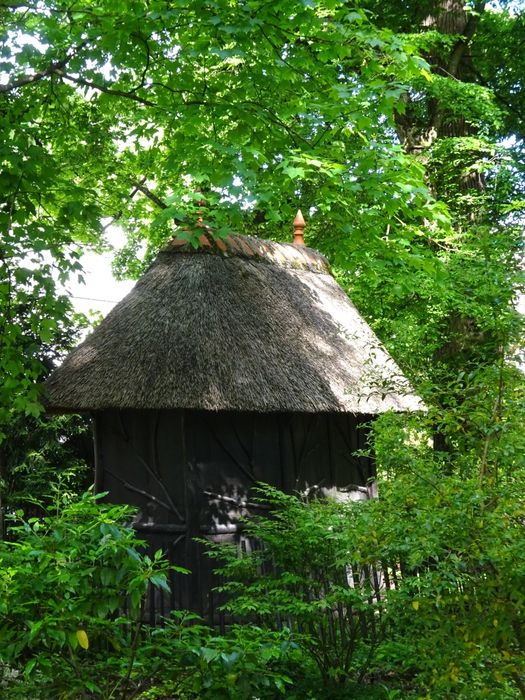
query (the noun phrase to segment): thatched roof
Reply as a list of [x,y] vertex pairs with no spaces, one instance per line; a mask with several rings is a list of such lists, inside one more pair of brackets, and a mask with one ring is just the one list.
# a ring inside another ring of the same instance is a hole
[[316,412],[340,411],[373,415],[391,409],[402,412],[423,407],[389,355],[332,276],[324,256],[308,248],[232,234],[221,241],[201,236],[204,245],[196,250],[183,241],[173,240],[161,253],[130,293],[116,306],[89,337],[69,355],[46,383],[46,405],[53,412],[71,412],[117,408],[149,409],[174,408],[268,412],[279,411]]

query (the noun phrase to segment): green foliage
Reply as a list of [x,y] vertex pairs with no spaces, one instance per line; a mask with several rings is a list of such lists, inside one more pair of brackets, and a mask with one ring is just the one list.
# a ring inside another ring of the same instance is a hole
[[[301,669],[312,688],[318,683],[327,697],[353,697],[356,680],[362,693],[384,687],[404,693],[403,697],[436,698],[513,698],[522,687],[525,668],[524,622],[525,598],[525,535],[523,525],[522,478],[510,478],[488,488],[473,481],[450,476],[438,477],[425,460],[424,446],[404,447],[416,468],[380,484],[380,499],[364,502],[338,503],[288,496],[266,486],[259,490],[263,501],[272,508],[270,514],[247,522],[247,533],[257,539],[261,547],[242,557],[231,547],[213,546],[211,555],[224,562],[219,571],[228,581],[222,588],[232,596],[225,608],[247,621],[255,617],[273,625],[284,622],[297,632],[295,639],[302,656]],[[294,677],[293,661],[289,673]]]
[[[524,549],[525,537],[523,528],[522,481],[512,481],[490,489],[480,488],[476,482],[447,477],[438,480],[428,471],[421,482],[405,477],[383,485],[381,501],[367,505],[369,523],[373,523],[374,537],[362,530],[361,550],[373,561],[404,562],[407,570],[398,589],[388,594],[388,606],[397,623],[381,657],[382,671],[396,667],[408,674],[415,672],[417,687],[430,689],[428,697],[516,697],[525,671],[525,650],[523,632]],[[387,658],[393,650],[396,656]]]
[[56,287],[56,279],[77,273],[80,245],[103,246],[102,216],[125,227],[129,241],[114,262],[119,275],[137,276],[173,230],[197,244],[197,217],[219,237],[232,229],[282,239],[299,205],[308,215],[307,241],[327,253],[359,308],[417,385],[429,404],[446,412],[459,398],[443,395],[442,386],[455,387],[460,363],[492,365],[518,341],[519,329],[510,310],[518,285],[524,182],[519,147],[496,142],[518,131],[522,78],[514,66],[523,29],[522,15],[467,6],[465,14],[449,12],[439,0],[401,5],[364,0],[350,9],[346,3],[251,0],[240,5],[229,2],[104,2],[72,10],[57,0],[4,11],[5,29],[1,37],[1,68],[8,74],[0,90],[3,170],[1,212],[7,233],[1,249],[0,306],[3,320],[0,399],[2,414],[39,412],[35,383],[42,375],[34,343],[51,338],[70,313]]
[[216,636],[209,627],[198,624],[198,617],[187,613],[174,613],[165,626],[152,631],[147,642],[140,649],[141,656],[147,661],[149,670],[154,672],[155,682],[148,690],[139,696],[145,700],[160,700],[172,696],[186,700],[201,698],[212,700],[249,700],[255,697],[264,698],[288,697],[290,679],[286,674],[286,664],[296,645],[288,630],[273,632],[253,626],[232,626],[226,636]]
[[[60,359],[65,349],[69,348],[78,339],[78,331],[86,324],[86,319],[77,314],[72,317],[70,326],[63,317],[56,323],[47,317],[51,309],[40,307],[29,292],[24,302],[7,311],[14,314],[9,321],[11,328],[17,329],[17,341],[9,348],[10,339],[0,335],[1,357],[8,365],[11,353],[16,353],[16,362],[4,367],[3,381],[0,385],[5,401],[0,400],[0,540],[5,534],[5,516],[20,508],[30,508],[32,516],[40,512],[39,503],[47,504],[50,483],[67,478],[68,486],[81,494],[92,482],[93,453],[88,419],[77,416],[45,416],[41,414],[40,391],[36,382],[42,380]],[[23,389],[9,373],[16,365],[24,377]],[[35,325],[37,320],[50,334],[44,338]],[[26,373],[30,366],[32,382]],[[22,292],[17,289],[18,303]],[[68,301],[63,308],[71,309]]]
[[[204,222],[220,233],[235,228],[270,237],[282,237],[299,204],[312,215],[312,236],[323,230],[328,251],[334,241],[348,240],[348,250],[341,253],[350,265],[366,241],[370,267],[398,256],[417,267],[420,258],[402,241],[427,234],[422,221],[446,221],[446,210],[434,201],[424,181],[424,170],[393,141],[394,114],[401,108],[400,97],[409,81],[427,68],[410,42],[386,29],[377,29],[362,10],[331,1],[315,3],[284,0],[270,4],[256,0],[240,5],[227,2],[162,3],[109,1],[73,10],[56,0],[4,11],[0,69],[9,75],[0,92],[0,132],[6,145],[0,156],[4,172],[1,215],[7,235],[1,249],[0,306],[11,334],[2,336],[5,377],[10,386],[1,397],[4,411],[37,411],[34,383],[40,371],[25,343],[15,306],[34,299],[32,325],[43,338],[69,314],[57,294],[55,279],[77,273],[80,245],[103,246],[102,217],[109,217],[127,228],[130,240],[115,262],[120,274],[138,275],[142,266],[136,255],[146,242],[146,262],[173,231],[173,221],[181,234],[196,241],[197,202],[207,200]],[[388,246],[380,239],[388,222],[391,239]],[[26,269],[28,283],[19,279],[18,267]]]
[[59,483],[70,492],[80,493],[87,489],[93,480],[92,445],[89,422],[79,416],[69,416],[28,418],[19,415],[13,417],[5,428],[6,438],[0,446],[0,505],[2,511],[0,515],[0,540],[5,534],[5,517],[21,509],[32,515],[43,513],[42,507],[51,506],[55,496],[49,494],[49,484],[55,482]]
[[[371,573],[364,568],[355,547],[355,539],[348,526],[348,514],[338,504],[324,501],[308,501],[292,495],[286,495],[269,486],[258,488],[259,499],[271,508],[270,515],[250,519],[246,525],[246,533],[258,547],[247,556],[239,558],[237,547],[209,546],[209,553],[221,561],[220,574],[229,581],[220,589],[232,596],[224,608],[245,620],[261,619],[272,625],[280,621],[299,634],[298,642],[312,665],[316,666],[326,693],[340,686],[348,686],[351,681],[361,682],[368,671],[372,658],[384,635],[383,617],[385,613],[383,602],[375,595]],[[347,553],[344,562],[340,559],[343,551]]]
[[513,9],[504,9],[500,12],[487,12],[482,15],[477,36],[477,50],[476,65],[482,84],[489,85],[494,91],[497,101],[501,105],[505,120],[506,133],[514,133],[518,139],[523,139],[525,131],[523,117],[525,112],[523,83],[524,69],[524,57],[521,49],[525,30],[523,8],[518,6]]
[[281,696],[290,682],[284,670],[284,661],[296,646],[288,630],[273,633],[256,628],[233,627],[227,637],[218,636],[193,614],[178,612],[156,629],[144,624],[147,588],[154,586],[159,594],[169,593],[168,574],[170,568],[185,574],[183,569],[170,566],[159,551],[149,558],[129,523],[135,513],[131,507],[105,504],[88,492],[78,498],[60,488],[45,517],[24,519],[21,511],[16,514],[16,523],[10,530],[10,541],[0,544],[0,693],[6,692],[9,698],[44,700],[59,698],[142,698],[146,700],[175,696],[185,700],[201,698],[243,700]]
[[446,126],[455,122],[459,119],[463,120],[469,129],[475,129],[481,135],[493,134],[501,131],[503,118],[502,112],[497,104],[495,96],[492,90],[479,84],[467,82],[463,83],[454,78],[434,75],[425,87],[430,98],[439,99],[443,106],[441,116],[442,126]]
[[[33,687],[31,697],[77,697],[89,691],[110,698],[113,685],[127,685],[127,670],[132,670],[136,643],[135,639],[141,628],[141,613],[148,584],[168,589],[166,575],[169,567],[158,551],[153,559],[136,550],[140,544],[131,528],[122,524],[132,516],[132,509],[126,506],[101,505],[91,493],[86,493],[79,499],[72,498],[69,493],[58,493],[47,516],[22,521],[23,512],[17,512],[18,523],[9,530],[12,540],[1,543],[0,604],[0,662],[20,673],[25,685],[14,684],[11,697],[24,696]],[[94,672],[103,658],[107,660],[108,675],[99,679]],[[115,663],[122,676],[116,679],[109,671]]]
[[[0,429],[13,413],[37,416],[41,411],[36,383],[41,378],[46,366],[42,350],[50,345],[59,345],[70,332],[72,309],[67,297],[60,291],[59,283],[64,283],[70,274],[78,273],[80,250],[73,242],[86,236],[85,231],[99,230],[100,211],[94,204],[95,193],[80,184],[80,161],[73,157],[65,142],[72,139],[73,133],[66,135],[59,125],[64,119],[65,104],[49,105],[45,95],[19,96],[16,100],[0,91],[0,131],[2,143],[0,162],[2,173],[0,188],[0,226],[3,233],[0,250],[0,374],[2,381],[0,388]],[[69,127],[75,121],[77,100],[71,99],[68,111]],[[3,54],[16,53],[9,40],[9,34],[3,34]],[[67,165],[64,161],[64,153],[69,153]],[[77,145],[71,151],[79,152]]]
[[[4,508],[17,509],[28,490],[43,490],[47,469],[79,463],[74,443],[77,423],[40,423],[37,384],[70,341],[71,310],[58,285],[78,273],[82,247],[103,247],[103,216],[125,227],[129,240],[114,262],[119,275],[136,276],[173,231],[197,244],[199,215],[218,237],[233,229],[278,239],[285,236],[298,206],[308,213],[307,241],[327,254],[340,281],[425,399],[429,414],[415,417],[383,416],[375,424],[375,447],[382,479],[380,501],[345,507],[302,502],[268,491],[276,516],[249,525],[267,546],[244,560],[230,556],[227,570],[234,611],[270,619],[277,609],[300,630],[267,637],[246,627],[227,640],[176,621],[150,633],[142,628],[133,653],[133,623],[126,618],[96,622],[88,651],[51,635],[27,642],[32,626],[12,627],[27,661],[39,662],[23,677],[26,697],[46,696],[46,658],[56,661],[57,677],[88,694],[142,692],[208,697],[264,697],[285,688],[288,697],[364,696],[367,691],[388,697],[505,698],[523,694],[522,577],[524,414],[523,374],[516,367],[524,327],[512,304],[523,283],[523,42],[523,8],[502,1],[498,10],[469,1],[460,12],[441,0],[348,3],[281,0],[213,1],[109,0],[72,7],[57,0],[1,8],[3,27],[0,36],[0,229],[0,432],[10,441],[0,455]],[[367,586],[351,590],[343,584],[347,568],[375,566],[379,560],[392,568],[405,565],[400,587],[379,603],[367,603]],[[371,618],[379,623],[376,640],[352,625]],[[68,644],[87,670],[75,676],[67,659]],[[29,578],[23,591],[29,602],[32,565],[17,561]],[[174,674],[161,681],[155,653]],[[23,537],[36,537],[46,521],[37,520]],[[108,677],[108,686],[98,690],[87,687],[88,682]],[[70,609],[71,633],[80,629]],[[348,613],[340,627],[339,605]],[[145,681],[144,668],[158,669]],[[269,567],[270,551],[279,567]]]

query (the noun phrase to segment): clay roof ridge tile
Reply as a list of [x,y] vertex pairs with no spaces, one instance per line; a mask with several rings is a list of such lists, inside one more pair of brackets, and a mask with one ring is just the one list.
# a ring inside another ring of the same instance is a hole
[[228,247],[223,238],[215,238],[214,241],[216,247],[223,253],[228,252]]

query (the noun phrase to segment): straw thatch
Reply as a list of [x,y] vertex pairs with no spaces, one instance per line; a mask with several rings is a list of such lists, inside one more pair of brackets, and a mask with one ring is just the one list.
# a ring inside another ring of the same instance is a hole
[[332,276],[324,257],[311,249],[231,234],[228,238],[214,242],[202,235],[203,246],[196,251],[182,241],[172,241],[127,296],[109,314],[85,342],[72,352],[46,383],[46,403],[49,410],[71,412],[117,408],[144,409],[179,408],[212,410],[321,412],[336,411],[369,414],[422,408],[400,371]]

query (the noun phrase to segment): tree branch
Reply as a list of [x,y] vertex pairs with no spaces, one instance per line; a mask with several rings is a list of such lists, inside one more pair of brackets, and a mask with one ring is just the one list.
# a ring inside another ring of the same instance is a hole
[[36,73],[31,76],[27,76],[12,80],[5,84],[0,86],[0,93],[7,93],[13,90],[39,81],[54,74],[61,74],[63,69],[71,59],[73,56],[81,47],[60,61],[53,62],[45,69]]
[[102,84],[90,81],[79,76],[75,76],[58,70],[54,71],[63,77],[63,78],[81,86],[90,88],[109,95],[126,98],[139,103],[145,106],[157,107],[157,103],[145,98],[140,97],[134,93],[133,89],[128,91],[114,89]]
[[145,178],[141,181],[132,183],[134,190],[130,198],[138,191],[142,193],[155,204],[163,210],[169,208],[157,195],[144,185]]
[[477,3],[474,9],[474,13],[470,15],[470,16],[463,32],[463,36],[455,46],[451,56],[447,68],[447,73],[456,78],[459,69],[459,65],[473,37],[478,25],[480,14],[485,10],[485,1]]
[[279,116],[262,103],[255,100],[244,100],[242,104],[254,106],[261,110],[266,114],[268,121],[284,129],[291,138],[296,146],[299,147],[299,141],[301,141],[310,148],[312,147],[311,142],[293,129],[278,117]]
[[132,37],[133,36],[142,41],[145,49],[146,57],[146,62],[141,76],[140,85],[133,89],[133,92],[145,86],[147,73],[150,67],[151,59],[151,54],[149,45],[148,40],[138,33],[132,33]]

